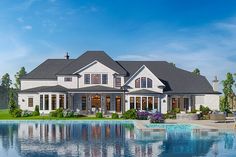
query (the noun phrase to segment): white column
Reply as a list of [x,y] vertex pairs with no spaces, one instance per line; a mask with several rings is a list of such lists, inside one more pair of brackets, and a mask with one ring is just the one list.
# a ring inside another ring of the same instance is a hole
[[66,105],[67,99],[66,94],[64,94],[64,109],[66,109]]
[[152,110],[154,110],[154,96],[152,96]]
[[49,98],[49,111],[53,110],[52,109],[52,108],[51,104],[52,106],[51,101],[51,94],[52,93],[48,94]]
[[59,104],[60,94],[56,94],[56,109],[57,109],[61,106]]
[[189,99],[189,106],[188,111],[191,112],[191,106],[192,108],[191,99],[192,98],[190,94]]

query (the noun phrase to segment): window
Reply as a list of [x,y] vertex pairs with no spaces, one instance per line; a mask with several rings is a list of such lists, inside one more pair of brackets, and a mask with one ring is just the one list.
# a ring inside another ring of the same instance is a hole
[[40,110],[43,110],[43,95],[40,95]]
[[146,97],[142,97],[142,110],[146,110],[147,108],[147,98]]
[[44,101],[44,103],[45,107],[44,108],[45,110],[49,110],[49,95],[45,95],[44,98],[45,103]]
[[141,86],[141,88],[152,88],[152,80],[150,78],[142,77],[141,78],[137,78],[135,81],[135,88],[140,88],[140,84]]
[[134,109],[134,97],[130,97],[130,109]]
[[108,75],[106,74],[102,74],[102,84],[108,84]]
[[141,77],[141,88],[146,88],[146,77]]
[[115,87],[121,87],[121,78],[119,77],[117,78],[115,78]]
[[141,109],[140,105],[141,99],[140,97],[136,97],[136,109],[139,110]]
[[60,108],[64,108],[64,95],[60,95],[59,98],[59,106]]
[[91,83],[94,84],[101,84],[101,74],[91,74]]
[[140,78],[137,78],[135,81],[135,88],[140,88]]
[[158,109],[158,97],[154,97],[154,109]]
[[86,96],[82,96],[82,110],[86,110]]
[[90,84],[90,74],[84,74],[84,84]]
[[153,97],[148,97],[148,110],[153,110]]
[[72,77],[64,77],[64,82],[72,82]]
[[28,98],[28,107],[33,107],[33,98]]
[[56,110],[56,95],[54,94],[52,95],[51,96],[51,106],[52,104],[51,108],[52,106],[52,110]]
[[110,110],[110,96],[107,96],[106,99],[106,108],[109,112]]
[[147,78],[147,88],[152,88],[152,80],[149,78]]

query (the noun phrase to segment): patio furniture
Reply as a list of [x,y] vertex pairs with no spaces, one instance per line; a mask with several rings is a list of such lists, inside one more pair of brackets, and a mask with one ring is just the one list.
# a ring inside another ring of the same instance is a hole
[[226,115],[224,113],[220,112],[212,112],[214,113],[210,114],[210,120],[214,120],[220,122],[218,121],[222,121],[222,122],[226,120]]

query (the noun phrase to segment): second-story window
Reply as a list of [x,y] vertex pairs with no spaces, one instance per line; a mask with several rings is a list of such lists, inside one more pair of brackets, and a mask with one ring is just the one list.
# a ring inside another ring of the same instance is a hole
[[135,88],[140,88],[140,78],[137,78],[135,81]]
[[106,74],[102,74],[102,84],[108,84],[108,75]]
[[72,77],[64,77],[64,82],[72,82]]
[[122,78],[119,77],[115,78],[115,87],[121,87],[121,79]]
[[146,77],[141,77],[141,88],[146,88]]
[[90,84],[90,74],[84,74],[84,84]]
[[152,86],[152,79],[145,77],[140,77],[142,78],[137,78],[135,81],[135,88],[141,88],[139,87],[144,88],[152,88],[153,84]]
[[91,74],[91,83],[94,84],[101,84],[101,74]]

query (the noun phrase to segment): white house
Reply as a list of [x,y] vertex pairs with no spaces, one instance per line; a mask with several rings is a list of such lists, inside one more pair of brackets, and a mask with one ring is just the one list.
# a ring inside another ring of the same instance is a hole
[[216,88],[217,84],[217,80],[213,81],[215,88],[213,88],[204,76],[199,75],[180,69],[169,63],[164,61],[115,61],[103,51],[87,51],[76,59],[69,59],[68,53],[64,59],[48,59],[28,74],[21,79],[21,90],[18,96],[18,103],[21,109],[26,110],[34,110],[35,106],[39,105],[40,109],[40,113],[48,113],[60,107],[65,108],[69,108],[73,110],[79,110],[86,114],[92,114],[98,110],[107,113],[116,112],[121,113],[130,109],[145,110],[156,110],[164,113],[177,107],[181,109],[190,111],[194,109],[199,109],[200,105],[208,106],[212,109],[219,109],[219,93]]

